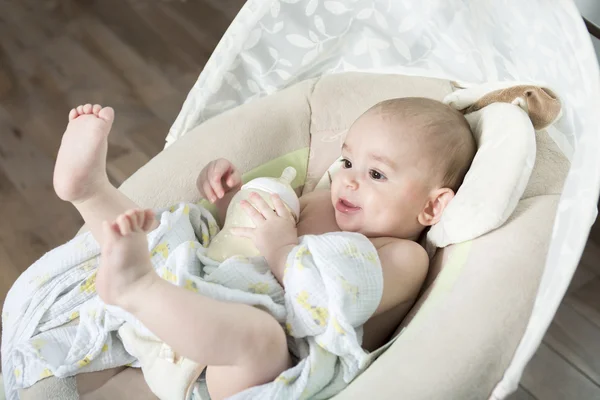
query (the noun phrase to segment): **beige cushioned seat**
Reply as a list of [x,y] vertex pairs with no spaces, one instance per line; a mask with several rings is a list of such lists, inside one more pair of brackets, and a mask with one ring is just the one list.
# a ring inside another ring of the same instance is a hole
[[[507,367],[528,322],[543,268],[558,200],[569,165],[552,140],[543,131],[537,133],[537,160],[527,189],[511,219],[500,228],[470,242],[449,246],[434,257],[422,296],[398,330],[404,329],[388,350],[364,373],[335,398],[344,399],[361,399],[370,396],[379,399],[487,398]],[[449,81],[409,76],[347,73],[305,81],[268,97],[251,102],[213,118],[193,129],[139,170],[122,185],[121,190],[143,207],[162,207],[181,201],[197,201],[196,176],[205,164],[218,157],[227,157],[252,176],[273,170],[273,160],[278,158],[281,166],[291,159],[306,181],[298,188],[306,192],[312,190],[321,176],[336,158],[347,129],[362,112],[379,101],[394,97],[421,96],[441,100],[453,90]],[[149,391],[139,371],[128,368],[123,371],[108,371],[88,374],[62,380],[48,378],[21,392],[23,399],[48,398],[49,393],[72,393],[76,382],[78,392],[86,399],[138,399],[155,398]]]

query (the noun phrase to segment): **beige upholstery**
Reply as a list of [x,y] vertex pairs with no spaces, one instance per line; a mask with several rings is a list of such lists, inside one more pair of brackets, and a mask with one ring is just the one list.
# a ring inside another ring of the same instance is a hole
[[[538,134],[538,156],[530,184],[514,215],[504,226],[469,243],[451,246],[437,254],[432,263],[425,292],[411,314],[402,325],[406,328],[387,352],[336,398],[343,399],[375,398],[380,399],[479,399],[486,398],[508,364],[523,332],[530,313],[544,263],[556,207],[568,165],[544,131]],[[236,163],[244,172],[275,158],[310,145],[307,181],[304,190],[308,192],[336,157],[347,128],[358,115],[376,102],[390,97],[423,96],[440,100],[452,90],[448,81],[414,77],[359,74],[343,74],[304,82],[270,97],[252,102],[214,118],[194,129],[152,160],[124,183],[121,189],[143,207],[158,207],[181,201],[198,200],[194,179],[202,166],[216,157],[227,157]],[[112,377],[100,373],[77,377],[79,391],[91,399],[139,399],[154,398],[147,388],[140,373],[127,369]],[[45,388],[62,382],[54,378],[49,378],[22,392],[26,400],[48,398]]]
[[163,207],[182,201],[197,200],[199,196],[195,184],[197,176],[204,165],[214,159],[222,157],[232,160],[243,173],[282,155],[309,146],[308,130],[310,119],[310,110],[308,102],[314,83],[314,79],[300,83],[282,92],[277,96],[272,96],[242,106],[211,119],[186,134],[166,150],[160,153],[122,184],[121,190],[143,207]]

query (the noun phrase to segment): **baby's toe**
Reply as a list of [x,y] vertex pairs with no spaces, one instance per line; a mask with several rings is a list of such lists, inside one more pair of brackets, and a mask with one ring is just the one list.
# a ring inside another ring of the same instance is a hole
[[78,113],[76,109],[71,109],[68,116],[69,121],[71,121],[77,117],[78,115]]
[[121,235],[125,236],[126,235],[130,234],[132,230],[131,228],[131,224],[130,219],[126,214],[122,214],[117,218],[116,223],[118,224],[120,231]]
[[84,113],[86,114],[90,114],[92,111],[92,105],[88,103],[83,106]]
[[98,115],[99,112],[102,108],[102,106],[98,104],[94,104],[92,108],[92,112],[96,115]]
[[109,123],[112,123],[114,119],[114,112],[113,108],[109,107],[103,107],[98,113],[98,117]]
[[142,209],[138,209],[136,210],[135,211],[136,219],[139,230],[143,230],[144,229],[145,219],[145,211]]
[[76,109],[78,114],[80,115],[84,113],[84,107],[83,105],[79,105]]
[[150,209],[147,209],[143,211],[143,219],[144,221],[142,229],[146,232],[150,231],[153,225],[155,218],[155,216],[154,211]]
[[139,210],[138,210],[133,209],[126,212],[126,215],[131,223],[131,227],[132,231],[136,232],[139,231],[142,224],[142,222],[139,214]]

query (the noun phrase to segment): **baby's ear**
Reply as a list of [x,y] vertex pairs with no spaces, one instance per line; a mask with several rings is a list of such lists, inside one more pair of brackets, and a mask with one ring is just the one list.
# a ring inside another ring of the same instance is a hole
[[448,188],[441,188],[432,192],[424,208],[418,216],[418,222],[424,226],[431,226],[436,224],[440,220],[445,209],[454,196],[455,195],[452,189]]

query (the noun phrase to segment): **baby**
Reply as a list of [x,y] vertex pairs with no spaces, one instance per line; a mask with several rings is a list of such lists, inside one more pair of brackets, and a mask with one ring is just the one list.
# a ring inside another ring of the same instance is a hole
[[[238,228],[234,234],[250,238],[266,260],[274,276],[282,283],[286,257],[302,235],[341,231],[359,232],[369,238],[378,252],[384,279],[383,295],[377,310],[364,326],[363,349],[373,350],[384,344],[415,301],[428,270],[428,257],[417,241],[426,228],[438,222],[465,176],[475,153],[475,144],[467,122],[461,114],[440,102],[423,98],[404,98],[384,101],[369,109],[354,122],[345,139],[342,149],[342,168],[333,178],[331,189],[315,191],[301,197],[301,211],[297,225],[279,197],[273,196],[274,211],[259,195],[253,195],[242,205],[255,224],[255,228]],[[292,365],[284,330],[274,318],[264,311],[247,305],[217,301],[169,283],[156,274],[149,258],[146,234],[158,225],[152,210],[140,210],[137,205],[109,183],[106,172],[107,139],[114,117],[112,108],[89,104],[72,109],[57,159],[54,176],[54,185],[57,196],[75,205],[102,248],[101,262],[96,280],[96,289],[103,302],[126,309],[179,354],[207,367],[207,385],[212,399],[226,398],[247,388],[269,382]],[[216,204],[221,223],[231,198],[241,187],[241,173],[230,161],[219,159],[209,163],[200,173],[197,182],[201,195]]]

